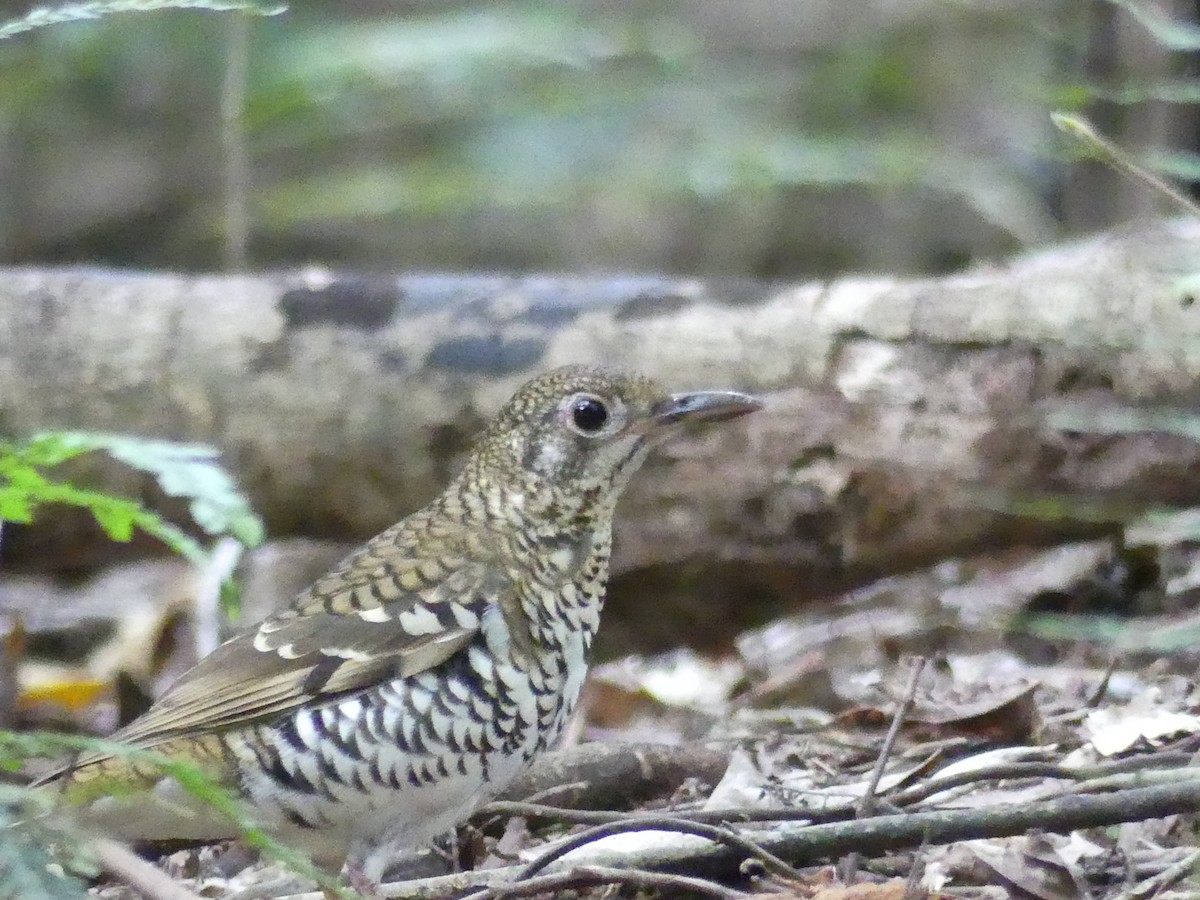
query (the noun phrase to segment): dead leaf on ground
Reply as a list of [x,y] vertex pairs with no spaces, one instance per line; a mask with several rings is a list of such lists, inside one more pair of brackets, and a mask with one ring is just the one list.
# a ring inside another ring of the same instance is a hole
[[1072,873],[1071,868],[1048,847],[1028,838],[1012,838],[970,842],[968,846],[980,863],[1017,889],[1039,900],[1078,900],[1091,895],[1080,888],[1081,881]]
[[[955,677],[952,672],[935,670],[931,675],[922,678],[910,709],[905,718],[905,730],[912,736],[929,739],[960,735],[1000,743],[1018,743],[1028,741],[1039,725],[1040,719],[1034,695],[1039,683],[1023,677],[1007,679],[992,678],[972,683]],[[887,686],[871,691],[881,702],[876,705],[859,705],[837,716],[836,722],[844,727],[879,728],[890,723],[901,700],[895,679],[891,679]]]
[[914,894],[906,895],[906,882],[901,879],[893,879],[882,883],[860,883],[848,886],[840,885],[824,887],[810,895],[809,900],[903,900],[907,897],[918,898],[926,895],[920,890]]
[[1114,756],[1125,752],[1142,743],[1152,747],[1163,745],[1169,738],[1200,733],[1200,714],[1175,708],[1163,702],[1162,694],[1155,690],[1146,690],[1123,706],[1110,706],[1090,711],[1084,723],[1084,728],[1093,747],[1103,756]]

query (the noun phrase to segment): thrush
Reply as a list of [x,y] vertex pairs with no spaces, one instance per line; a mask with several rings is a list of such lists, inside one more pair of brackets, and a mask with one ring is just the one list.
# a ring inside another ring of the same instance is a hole
[[[653,380],[620,372],[570,366],[534,378],[517,391],[480,438],[457,478],[430,504],[373,538],[298,596],[290,606],[226,642],[186,673],[141,717],[114,735],[111,740],[195,764],[248,805],[262,826],[328,868],[344,864],[354,884],[377,885],[398,850],[426,845],[499,792],[541,752],[557,742],[578,702],[606,591],[614,508],[620,493],[651,448],[686,422],[728,420],[761,407],[753,397],[731,392],[668,394]],[[89,797],[85,814],[125,839],[210,841],[237,837],[234,824],[137,756],[93,754],[47,778],[68,795],[86,796],[90,786],[121,784],[120,795]]]

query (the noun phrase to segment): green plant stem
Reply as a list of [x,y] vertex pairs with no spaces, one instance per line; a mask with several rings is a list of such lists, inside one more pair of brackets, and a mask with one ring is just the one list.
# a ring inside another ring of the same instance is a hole
[[1170,199],[1192,215],[1200,217],[1200,206],[1178,188],[1136,163],[1128,152],[1100,133],[1093,124],[1083,117],[1055,111],[1050,116],[1056,127],[1085,146],[1094,157],[1120,171],[1137,179]]

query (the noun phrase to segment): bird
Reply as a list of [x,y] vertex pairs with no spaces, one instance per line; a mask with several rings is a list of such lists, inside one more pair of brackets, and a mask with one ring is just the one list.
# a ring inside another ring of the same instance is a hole
[[[652,448],[690,423],[729,420],[761,408],[755,397],[725,390],[670,394],[658,382],[630,372],[570,365],[535,377],[520,387],[481,435],[457,476],[431,503],[369,540],[274,615],[230,638],[179,678],[143,715],[110,737],[111,742],[191,764],[246,805],[260,827],[367,893],[377,889],[399,852],[429,844],[504,789],[540,753],[556,744],[577,706],[606,593],[614,511],[619,495]],[[84,818],[127,840],[212,842],[239,836],[230,817],[199,800],[142,755],[94,751],[39,781],[79,804]]]

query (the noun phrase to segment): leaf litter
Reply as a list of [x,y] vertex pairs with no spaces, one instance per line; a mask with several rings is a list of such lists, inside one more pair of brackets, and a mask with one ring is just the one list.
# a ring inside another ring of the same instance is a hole
[[[899,898],[933,893],[965,897],[1121,898],[1200,896],[1194,825],[1187,809],[1128,822],[1101,815],[1093,827],[1063,826],[1049,813],[1042,828],[1014,827],[1011,833],[894,842],[881,851],[865,837],[850,884],[843,877],[848,850],[796,850],[794,840],[839,823],[850,828],[932,814],[988,813],[1115,797],[1143,787],[1186,784],[1200,777],[1191,760],[1200,749],[1200,692],[1194,680],[1199,654],[1186,645],[1168,654],[1144,651],[1137,632],[1173,620],[1158,607],[1123,617],[1121,642],[1094,639],[1086,609],[1070,605],[1111,577],[1123,549],[1108,540],[960,560],[876,582],[739,636],[726,656],[707,657],[682,649],[656,656],[633,656],[595,666],[588,685],[576,741],[604,743],[573,784],[542,784],[516,815],[502,804],[481,811],[450,843],[421,853],[390,875],[396,889],[427,897],[462,896],[486,876],[536,888],[546,878],[548,895],[600,896],[615,883],[636,895],[691,896],[698,878],[731,896]],[[231,844],[176,852],[160,862],[181,883],[205,898],[246,897],[268,891],[315,899],[311,885]],[[1160,595],[1189,599],[1196,589],[1197,553],[1186,545],[1165,545]],[[667,745],[681,764],[647,796],[652,766],[635,761],[646,744]],[[1077,640],[1044,634],[1036,621],[1048,609],[1080,618]],[[688,772],[689,761],[701,752],[725,754],[723,768],[702,778]],[[521,871],[582,834],[587,842],[532,875]],[[876,783],[884,736],[900,708],[907,709]],[[121,884],[101,883],[91,889],[97,897],[133,897]],[[928,661],[909,696],[904,695],[914,655]],[[59,713],[94,728],[85,702]],[[606,769],[625,749],[636,757],[632,768]],[[601,819],[618,833],[588,837]],[[767,854],[736,848],[735,836]],[[870,817],[858,817],[865,799],[875,807]],[[643,820],[653,828],[621,832]],[[778,855],[786,871],[765,861]],[[588,743],[559,752],[582,753]]]

